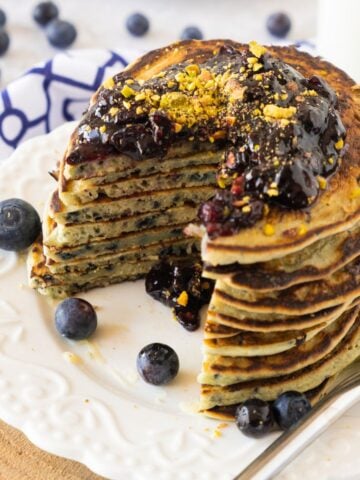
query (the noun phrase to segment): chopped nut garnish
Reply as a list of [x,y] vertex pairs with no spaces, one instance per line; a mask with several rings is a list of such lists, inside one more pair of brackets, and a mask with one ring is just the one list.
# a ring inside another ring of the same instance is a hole
[[251,211],[251,206],[249,205],[244,205],[246,206],[242,207],[242,212],[246,213],[250,213]]
[[278,196],[279,194],[279,192],[277,188],[269,188],[266,193],[270,197]]
[[355,199],[360,197],[360,187],[357,187],[351,192],[350,197],[351,199]]
[[106,89],[110,89],[114,88],[115,84],[115,83],[112,77],[111,77],[107,79],[103,82],[102,87]]
[[185,290],[181,292],[181,293],[176,300],[178,304],[184,307],[186,307],[188,303],[189,297],[188,298],[188,294]]
[[344,146],[344,142],[342,138],[341,138],[335,143],[335,147],[337,150],[341,150]]
[[256,57],[259,58],[263,56],[267,51],[267,49],[263,46],[259,44],[255,41],[251,41],[250,43],[249,41],[249,49],[252,54]]
[[121,91],[121,94],[126,98],[130,98],[132,96],[136,95],[136,91],[132,88],[125,84]]
[[308,230],[307,230],[306,226],[302,224],[298,229],[298,235],[302,236],[306,234]]
[[135,95],[135,101],[139,101],[147,99],[146,98],[145,92],[141,92]]
[[327,181],[324,177],[320,176],[317,177],[317,178],[319,185],[320,189],[325,190],[327,185]]
[[114,116],[119,112],[119,108],[117,107],[111,107],[109,111],[109,115]]
[[106,131],[106,127],[107,126],[103,125],[99,128],[99,130],[101,133],[105,133]]
[[187,72],[189,76],[193,76],[194,77],[200,74],[200,69],[199,65],[195,64],[192,64],[185,67],[186,74]]
[[264,225],[263,230],[263,231],[266,236],[270,236],[274,235],[275,231],[275,228],[270,224],[268,223]]
[[286,108],[277,106],[273,104],[269,104],[264,106],[263,112],[266,117],[270,117],[276,119],[286,119],[290,118],[294,116],[297,110],[296,107],[291,106]]
[[256,62],[253,66],[253,71],[256,72],[260,70],[263,66],[263,64],[257,62],[257,64]]

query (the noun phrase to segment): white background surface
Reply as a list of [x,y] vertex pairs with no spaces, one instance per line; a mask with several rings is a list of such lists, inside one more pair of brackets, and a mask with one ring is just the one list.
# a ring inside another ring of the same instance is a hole
[[[72,48],[133,48],[139,51],[155,48],[179,39],[180,31],[187,25],[196,25],[203,31],[205,38],[231,38],[235,40],[246,41],[253,39],[265,43],[275,42],[273,38],[267,34],[265,24],[267,16],[274,11],[282,10],[288,12],[294,24],[288,38],[291,41],[314,37],[316,28],[316,0],[125,0],[54,0],[59,7],[61,18],[74,22],[78,31],[78,37]],[[0,89],[9,82],[35,63],[53,56],[57,51],[48,44],[43,31],[32,19],[32,10],[37,1],[29,0],[1,0],[0,7],[4,9],[8,17],[7,28],[11,38],[10,48],[6,55],[0,59],[0,67],[2,72]],[[135,38],[126,32],[124,24],[127,15],[136,11],[142,12],[148,16],[151,26],[149,33],[141,38]]]

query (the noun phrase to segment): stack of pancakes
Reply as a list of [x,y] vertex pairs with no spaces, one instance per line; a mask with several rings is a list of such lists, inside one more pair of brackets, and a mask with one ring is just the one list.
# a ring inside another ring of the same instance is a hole
[[[239,119],[231,116],[233,105],[256,101],[257,82],[262,80],[262,48],[256,45],[250,48],[230,41],[188,41],[150,53],[104,84],[91,100],[90,106],[73,135],[59,169],[54,175],[59,183],[48,204],[44,220],[43,237],[34,244],[29,256],[30,284],[42,294],[61,298],[90,288],[144,276],[162,254],[188,255],[195,251],[200,240],[183,236],[184,227],[195,219],[200,205],[213,196],[217,170],[226,153],[225,136],[237,135],[234,126]],[[263,213],[230,234],[212,235],[203,228],[201,252],[205,276],[217,280],[206,320],[203,367],[199,379],[202,385],[201,410],[212,416],[231,416],[237,404],[254,395],[270,401],[286,389],[306,392],[315,400],[324,391],[327,381],[357,357],[360,351],[360,329],[358,300],[360,296],[360,140],[359,89],[347,75],[326,62],[289,48],[269,47],[268,52],[287,64],[287,75],[323,76],[339,97],[339,113],[347,131],[346,144],[340,138],[327,138],[327,142],[342,151],[336,170],[326,179],[319,177],[314,182],[320,190],[303,209],[282,208],[270,198]],[[272,135],[291,124],[294,106],[286,107],[286,94],[276,100],[280,106],[257,103],[258,112],[249,117],[251,122],[267,109],[270,119],[267,127]],[[251,141],[251,128],[249,123],[244,130],[249,136],[254,160],[260,147]],[[251,76],[244,89],[237,81],[240,72]],[[240,214],[240,221],[251,209],[244,197]],[[234,75],[232,69],[239,58],[247,64]],[[310,109],[314,122],[329,122]],[[297,105],[317,93],[308,89]],[[288,82],[290,96],[295,82]],[[301,132],[308,128],[304,119]],[[246,97],[247,88],[254,98]]]
[[[234,264],[213,266],[208,262],[205,267],[204,275],[217,281],[205,323],[204,360],[199,380],[202,384],[201,409],[211,416],[226,417],[234,414],[234,410],[222,406],[234,406],[252,396],[272,401],[283,391],[294,390],[311,393],[330,378],[358,357],[360,349],[360,325],[359,320],[360,282],[360,223],[358,222],[349,228],[317,241],[303,249],[279,258],[245,265]],[[270,258],[274,253],[269,249],[265,256]]]
[[214,191],[216,167],[219,161],[219,153],[211,150],[200,153],[179,147],[170,152],[161,162],[154,160],[140,162],[125,156],[108,159],[95,169],[92,163],[75,166],[62,162],[57,190],[52,195],[47,205],[43,227],[43,240],[33,245],[29,259],[31,285],[43,294],[55,297],[63,297],[91,288],[143,277],[162,255],[180,256],[192,254],[200,249],[198,239],[186,237],[183,232],[185,226],[196,218],[198,206],[201,202],[211,197]]

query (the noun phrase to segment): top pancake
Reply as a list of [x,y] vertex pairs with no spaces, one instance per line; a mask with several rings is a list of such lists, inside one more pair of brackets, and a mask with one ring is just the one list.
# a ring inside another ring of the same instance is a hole
[[[269,53],[297,69],[305,77],[316,75],[324,77],[338,95],[340,116],[347,130],[346,145],[346,152],[337,171],[329,180],[326,188],[315,203],[305,210],[288,210],[272,206],[268,215],[259,221],[252,227],[243,229],[235,235],[223,236],[211,240],[205,235],[203,241],[203,259],[212,265],[227,264],[235,262],[248,263],[271,260],[302,249],[317,240],[345,230],[355,224],[360,219],[360,188],[357,180],[360,176],[359,157],[359,147],[360,117],[359,113],[360,91],[346,74],[329,63],[299,51],[291,47],[268,47]],[[127,67],[126,74],[135,79],[146,81],[173,65],[189,60],[195,63],[201,63],[212,57],[221,46],[230,45],[241,53],[247,46],[228,40],[214,40],[212,41],[187,41],[173,44],[168,47],[151,52]],[[91,175],[90,170],[93,175],[110,171],[114,172],[118,168],[116,158],[109,156],[101,159],[100,163],[85,158],[75,165],[68,161],[78,142],[78,131],[75,130],[60,168],[60,185],[65,188],[68,179]],[[196,145],[184,147],[173,145],[174,149],[173,156],[181,156],[197,148]],[[122,168],[131,168],[137,162],[126,155],[119,155],[123,160]],[[90,109],[99,99],[99,90],[91,100]],[[271,225],[271,235],[265,233],[267,225]],[[212,148],[205,143],[201,148]]]

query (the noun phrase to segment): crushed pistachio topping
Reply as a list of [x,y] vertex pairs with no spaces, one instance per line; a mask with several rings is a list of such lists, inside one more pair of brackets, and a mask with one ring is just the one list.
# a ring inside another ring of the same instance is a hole
[[324,177],[320,176],[317,177],[317,178],[319,185],[320,189],[325,190],[327,185],[327,181]]
[[335,144],[335,148],[338,150],[341,150],[344,146],[344,141],[341,137]]
[[303,223],[298,229],[298,235],[301,236],[305,235],[307,232],[308,231],[306,226]]
[[264,225],[263,230],[264,234],[267,236],[273,236],[275,233],[275,229],[273,225],[268,223]]
[[267,52],[267,49],[263,46],[254,41],[251,41],[249,44],[249,49],[250,51],[255,57],[260,58]]
[[111,89],[115,87],[115,83],[112,77],[111,77],[107,79],[103,82],[102,87],[106,89]]
[[360,187],[357,187],[351,192],[350,197],[351,199],[355,199],[360,197]]
[[128,98],[132,96],[136,95],[136,91],[127,84],[125,84],[121,91],[121,94],[126,98]]
[[278,106],[273,104],[269,104],[264,107],[263,112],[265,116],[266,117],[270,117],[276,119],[286,119],[290,118],[294,116],[296,112],[296,107],[291,106],[286,108],[280,107]]
[[184,307],[186,307],[188,303],[189,297],[188,298],[188,293],[186,291],[182,291],[180,295],[178,297],[176,301],[177,303],[178,304]]

